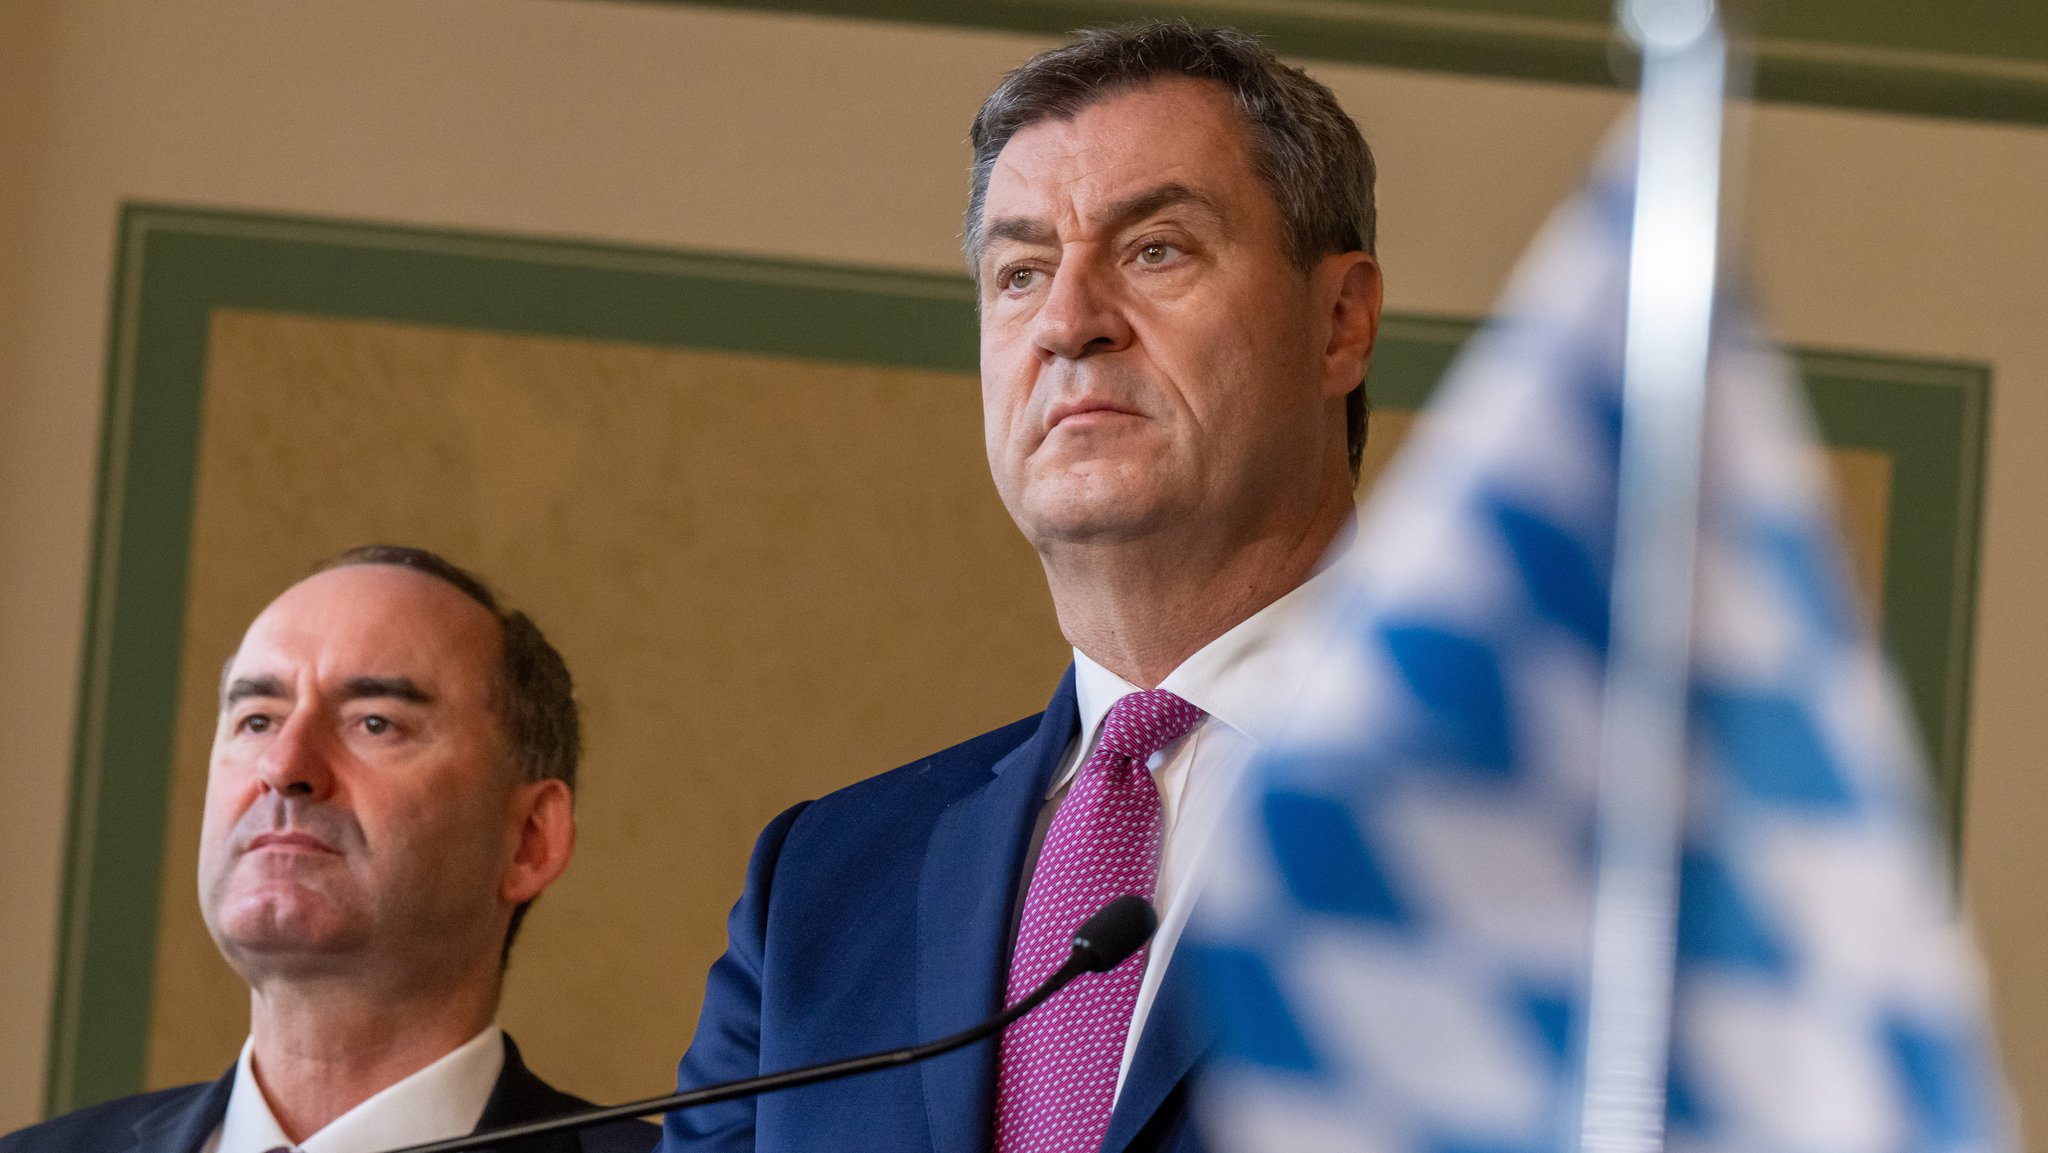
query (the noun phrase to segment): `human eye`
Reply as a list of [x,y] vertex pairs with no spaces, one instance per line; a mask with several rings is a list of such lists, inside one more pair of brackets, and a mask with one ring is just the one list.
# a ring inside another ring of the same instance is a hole
[[1149,240],[1138,245],[1134,257],[1135,262],[1142,266],[1151,267],[1161,267],[1171,264],[1185,254],[1180,247],[1168,241],[1162,240]]
[[238,733],[261,734],[269,731],[275,726],[275,718],[265,713],[252,711],[236,718],[232,730]]
[[390,718],[381,714],[367,714],[359,718],[358,724],[364,732],[372,736],[383,736],[397,732],[397,724]]
[[998,282],[1004,291],[1015,293],[1027,291],[1039,283],[1044,274],[1042,269],[1031,266],[1014,265],[1006,267],[999,273]]

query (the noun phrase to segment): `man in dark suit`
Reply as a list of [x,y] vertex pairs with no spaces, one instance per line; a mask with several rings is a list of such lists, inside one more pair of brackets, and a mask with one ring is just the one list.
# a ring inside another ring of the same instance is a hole
[[[199,880],[202,913],[219,949],[251,989],[251,1033],[236,1064],[220,1080],[101,1103],[0,1139],[0,1153],[71,1149],[154,1153],[369,1153],[561,1113],[586,1104],[541,1082],[495,1023],[505,962],[524,911],[567,866],[575,842],[571,798],[581,739],[568,669],[525,614],[504,611],[478,579],[425,550],[374,546],[346,552],[275,599],[254,622],[225,670],[203,820]],[[654,1126],[628,1121],[518,1148],[536,1153],[644,1153],[657,1139]]]
[[1074,663],[1044,713],[781,814],[760,837],[678,1081],[684,1088],[937,1037],[973,1024],[1029,990],[1063,959],[1074,927],[1114,894],[1135,891],[1156,901],[1162,925],[1146,951],[1111,973],[1085,976],[999,1039],[916,1066],[668,1116],[664,1150],[1063,1153],[1196,1148],[1186,1099],[1207,1040],[1173,951],[1192,905],[1208,840],[1248,759],[1271,740],[1323,635],[1336,586],[1330,558],[1348,542],[1365,422],[1363,383],[1381,309],[1368,149],[1329,91],[1240,33],[1164,23],[1090,32],[1021,66],[987,99],[976,120],[966,247],[978,286],[986,447],[1001,499],[1040,556]]

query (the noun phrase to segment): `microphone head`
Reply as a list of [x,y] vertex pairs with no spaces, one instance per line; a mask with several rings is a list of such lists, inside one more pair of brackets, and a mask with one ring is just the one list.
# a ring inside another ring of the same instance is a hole
[[1126,894],[1108,902],[1076,930],[1073,940],[1073,957],[1082,961],[1086,971],[1105,972],[1113,969],[1145,944],[1157,928],[1157,918],[1151,905],[1142,897]]

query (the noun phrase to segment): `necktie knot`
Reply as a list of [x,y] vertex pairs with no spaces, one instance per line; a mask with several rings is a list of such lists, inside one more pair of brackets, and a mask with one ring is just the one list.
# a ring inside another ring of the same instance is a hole
[[1166,690],[1152,689],[1128,694],[1115,702],[1104,719],[1098,751],[1114,753],[1142,763],[1166,745],[1186,734],[1206,715],[1203,710]]

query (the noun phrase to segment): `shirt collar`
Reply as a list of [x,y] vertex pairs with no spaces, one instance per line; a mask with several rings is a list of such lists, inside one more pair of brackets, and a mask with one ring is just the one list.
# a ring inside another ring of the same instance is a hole
[[[1356,567],[1355,516],[1343,529],[1309,579],[1225,632],[1184,660],[1159,685],[1264,747],[1276,744],[1309,670],[1330,639],[1331,625],[1352,583],[1348,572]],[[1081,749],[1091,748],[1106,713],[1122,696],[1142,691],[1077,648],[1073,650]]]
[[[423,1068],[374,1094],[295,1147],[307,1153],[366,1153],[464,1135],[474,1131],[503,1068],[505,1050],[501,1028],[493,1023],[467,1042]],[[279,1147],[294,1147],[280,1127],[252,1071],[253,1038],[243,1046],[222,1127],[217,1153],[263,1153]]]

